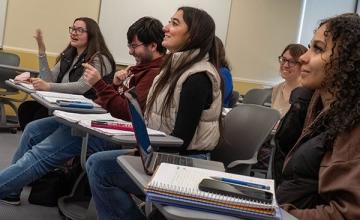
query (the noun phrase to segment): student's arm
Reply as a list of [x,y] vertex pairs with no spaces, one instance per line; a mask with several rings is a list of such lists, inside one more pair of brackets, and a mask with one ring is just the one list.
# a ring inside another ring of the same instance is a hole
[[44,52],[44,54],[39,54],[39,77],[45,81],[48,82],[55,82],[60,70],[60,62],[56,63],[56,64],[52,70],[50,70],[47,58],[47,56]]
[[[81,77],[78,81],[74,82],[50,83],[50,91],[77,94],[83,94],[90,89],[91,89],[91,85],[87,84],[83,77]],[[110,63],[108,59],[104,56],[103,57],[105,67],[102,68],[106,71],[104,75],[110,74],[112,72],[112,68]],[[98,57],[96,57],[93,62],[93,65],[100,73],[101,69],[101,65],[100,61]]]
[[212,84],[206,73],[198,73],[191,76],[186,80],[182,86],[182,90],[180,96],[178,112],[176,118],[174,129],[171,135],[182,139],[184,143],[181,150],[186,150],[192,139],[199,123],[200,118],[203,110],[208,109],[212,101]]

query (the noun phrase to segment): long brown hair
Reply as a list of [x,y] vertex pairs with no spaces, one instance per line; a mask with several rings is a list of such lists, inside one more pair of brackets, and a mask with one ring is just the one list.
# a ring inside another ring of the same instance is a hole
[[[184,54],[179,59],[181,62],[173,67],[171,62],[174,53],[168,54],[161,69],[163,72],[156,84],[153,94],[150,95],[146,110],[147,115],[154,104],[157,97],[164,88],[165,86],[169,85],[169,89],[163,102],[163,107],[161,111],[161,117],[165,116],[168,117],[170,113],[170,108],[176,85],[181,75],[194,64],[200,61],[208,54],[209,56],[209,62],[218,68],[219,64],[215,43],[215,23],[211,16],[203,10],[191,7],[181,7],[177,9],[182,11],[184,20],[188,27],[188,31],[190,39],[179,51],[188,51],[194,56],[188,56]],[[195,50],[196,50],[200,51],[196,55]]]
[[[109,61],[111,65],[112,70],[110,71],[115,71],[115,61],[106,44],[104,38],[96,21],[90,18],[86,17],[80,17],[75,19],[73,23],[79,20],[84,22],[86,26],[87,34],[88,36],[87,47],[83,53],[86,53],[85,58],[85,62],[91,62],[95,55],[99,59],[101,66],[101,73],[109,72],[102,67],[106,67],[102,55],[106,57]],[[74,58],[76,54],[76,48],[69,43],[68,45],[58,57],[57,56],[56,62],[58,62],[62,59],[65,54],[71,54]]]

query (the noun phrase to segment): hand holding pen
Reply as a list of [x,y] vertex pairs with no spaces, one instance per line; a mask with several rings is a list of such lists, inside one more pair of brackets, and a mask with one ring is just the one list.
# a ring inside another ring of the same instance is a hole
[[118,71],[114,74],[113,83],[113,84],[118,86],[126,79],[129,74],[131,74],[130,68],[132,67],[130,65],[128,66],[124,69]]
[[42,91],[49,91],[50,89],[50,84],[47,82],[39,78],[33,77],[30,78],[30,83],[33,85],[34,89]]
[[82,66],[84,67],[84,71],[83,76],[84,80],[90,85],[92,86],[102,78],[101,74],[99,72],[93,65],[94,60],[97,54],[98,56],[99,52],[96,52],[89,60],[87,63],[83,63]]

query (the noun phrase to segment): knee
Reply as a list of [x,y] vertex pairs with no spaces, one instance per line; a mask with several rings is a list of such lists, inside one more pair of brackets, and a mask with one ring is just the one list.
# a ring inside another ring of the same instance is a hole
[[95,181],[93,180],[99,178],[98,173],[96,170],[101,169],[101,163],[98,161],[100,160],[99,155],[93,154],[87,159],[86,166],[86,171],[90,182]]

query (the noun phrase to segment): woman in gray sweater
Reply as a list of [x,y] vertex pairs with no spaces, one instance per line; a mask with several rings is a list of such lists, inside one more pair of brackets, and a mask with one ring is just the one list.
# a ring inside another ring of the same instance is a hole
[[[95,99],[95,93],[91,88],[84,80],[82,76],[84,71],[82,63],[91,63],[94,67],[111,81],[112,79],[111,75],[115,70],[115,63],[111,54],[106,45],[98,25],[93,19],[85,17],[76,18],[72,26],[69,27],[70,43],[56,59],[56,64],[53,69],[50,69],[48,63],[46,55],[46,50],[41,30],[36,30],[35,38],[38,44],[39,60],[39,77],[30,79],[36,90],[59,92],[77,94],[82,94],[88,98]],[[48,110],[40,104],[34,101],[26,101],[19,106],[18,114],[20,126],[22,131],[28,123],[34,120],[48,116]]]

